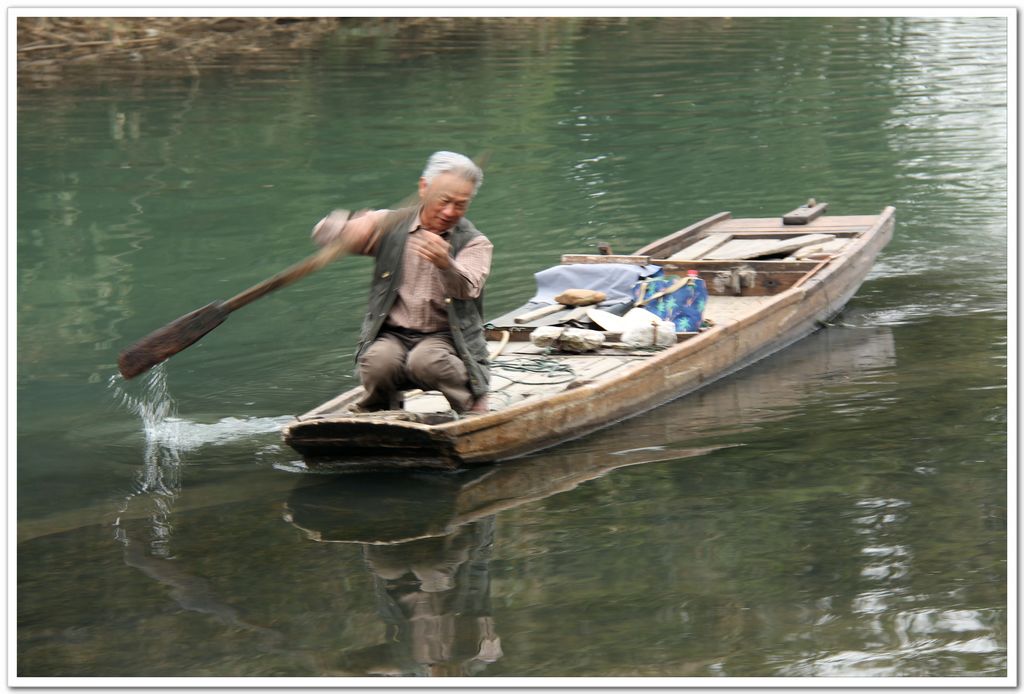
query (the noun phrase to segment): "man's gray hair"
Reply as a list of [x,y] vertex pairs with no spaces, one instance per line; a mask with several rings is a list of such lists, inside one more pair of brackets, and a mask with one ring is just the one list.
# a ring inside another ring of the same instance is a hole
[[483,171],[469,158],[464,155],[447,151],[439,151],[430,156],[421,177],[429,184],[438,174],[449,173],[454,174],[474,184],[473,194],[475,195],[483,181]]

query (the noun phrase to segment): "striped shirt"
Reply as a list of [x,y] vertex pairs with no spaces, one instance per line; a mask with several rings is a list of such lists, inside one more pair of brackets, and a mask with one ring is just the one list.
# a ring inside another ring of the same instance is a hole
[[[493,247],[492,243],[483,235],[476,236],[466,244],[444,271],[412,250],[410,242],[418,235],[435,233],[421,227],[418,212],[414,217],[407,231],[410,236],[403,255],[402,280],[396,299],[384,325],[423,332],[435,332],[448,329],[447,303],[451,299],[473,299],[480,296],[489,273]],[[371,231],[358,239],[352,238],[350,249],[353,253],[370,256],[375,255],[381,230],[379,224],[374,224]],[[372,213],[382,220],[387,209]],[[447,239],[451,230],[446,230],[440,237]],[[314,238],[321,242],[314,230]]]

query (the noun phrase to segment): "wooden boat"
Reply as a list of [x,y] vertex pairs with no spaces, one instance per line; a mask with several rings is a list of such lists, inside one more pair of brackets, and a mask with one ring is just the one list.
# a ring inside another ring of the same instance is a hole
[[[310,483],[293,487],[284,506],[286,520],[315,541],[382,545],[407,543],[426,538],[445,536],[464,525],[568,491],[627,466],[669,464],[731,448],[730,440],[708,433],[740,421],[752,427],[777,419],[829,385],[864,377],[874,379],[873,372],[893,368],[897,356],[892,330],[884,326],[824,331],[788,348],[785,359],[773,363],[770,369],[756,365],[730,383],[720,383],[652,412],[645,420],[634,419],[594,434],[596,446],[572,446],[525,456],[511,465],[474,466],[451,474],[412,470],[400,476],[372,470],[361,474],[309,476]],[[701,438],[701,447],[688,446]]]
[[[345,410],[363,394],[358,386],[300,416],[284,427],[283,438],[311,465],[335,469],[422,468],[452,469],[521,456],[586,434],[678,398],[785,347],[815,331],[840,312],[862,284],[877,255],[893,236],[895,208],[887,207],[878,215],[827,216],[825,204],[810,203],[780,217],[735,219],[725,211],[643,246],[630,255],[565,255],[562,264],[607,263],[660,266],[667,275],[696,270],[707,285],[709,296],[704,316],[710,326],[698,332],[678,334],[676,344],[661,350],[624,348],[611,333],[600,349],[583,353],[563,353],[540,348],[529,341],[530,333],[540,326],[561,324],[575,309],[568,308],[525,323],[515,319],[537,308],[529,303],[489,322],[486,330],[492,356],[490,412],[467,416],[455,415],[439,392],[407,392],[403,410],[353,415]],[[523,379],[523,368],[541,367]]]

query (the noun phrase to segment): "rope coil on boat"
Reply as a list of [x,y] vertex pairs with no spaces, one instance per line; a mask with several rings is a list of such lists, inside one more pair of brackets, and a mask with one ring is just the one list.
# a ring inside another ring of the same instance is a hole
[[575,380],[576,374],[572,367],[557,360],[533,357],[522,358],[492,362],[491,367],[492,371],[502,370],[507,371],[539,374],[543,373],[563,376],[560,378],[541,381],[524,381],[502,374],[502,378],[523,385],[547,385],[565,383]]

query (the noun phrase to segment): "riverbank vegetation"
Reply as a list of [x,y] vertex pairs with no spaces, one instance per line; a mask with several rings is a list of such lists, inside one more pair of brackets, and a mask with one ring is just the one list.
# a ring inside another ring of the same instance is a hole
[[341,28],[364,23],[373,19],[329,17],[294,18],[284,17],[19,17],[17,21],[17,62],[19,87],[55,85],[78,68],[93,67],[127,69],[145,73],[158,72],[196,75],[205,68],[272,50],[308,48]]
[[[538,41],[545,46],[553,40],[551,21],[560,26],[578,21],[572,18],[561,20],[539,17],[507,18],[396,17],[18,17],[17,22],[17,72],[19,89],[47,88],[84,78],[91,83],[135,77],[162,78],[195,77],[215,71],[279,70],[282,54],[316,50],[334,39],[351,38],[363,41],[381,38],[422,46],[435,42],[450,43],[452,35],[471,36],[482,44],[488,39],[522,46],[524,37],[530,37],[529,46]],[[590,22],[610,21],[597,18]]]

